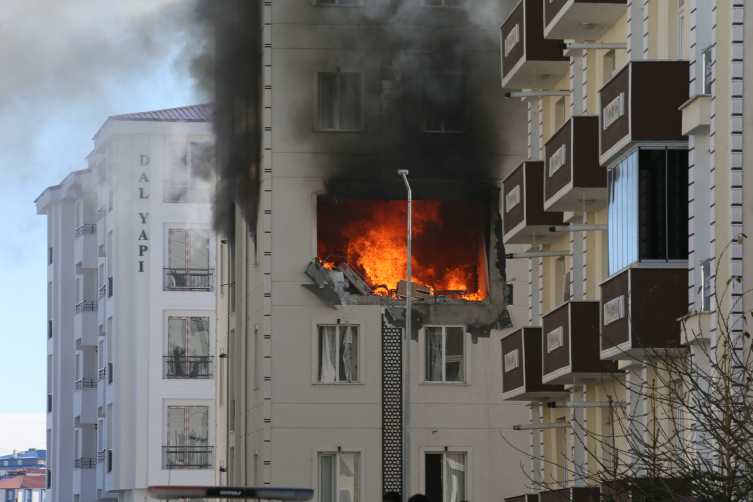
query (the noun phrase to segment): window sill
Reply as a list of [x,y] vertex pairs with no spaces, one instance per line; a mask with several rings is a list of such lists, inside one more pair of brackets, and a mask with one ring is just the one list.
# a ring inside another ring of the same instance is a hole
[[439,385],[460,386],[469,386],[472,385],[468,382],[442,382],[426,381],[422,381],[418,383],[420,384],[418,385]]
[[343,129],[315,129],[314,132],[325,133],[362,133],[365,131],[362,129],[349,130]]
[[330,382],[332,383],[324,382],[320,382],[316,381],[318,382],[313,382],[313,385],[328,386],[344,386],[361,385],[365,385],[365,383],[363,382]]

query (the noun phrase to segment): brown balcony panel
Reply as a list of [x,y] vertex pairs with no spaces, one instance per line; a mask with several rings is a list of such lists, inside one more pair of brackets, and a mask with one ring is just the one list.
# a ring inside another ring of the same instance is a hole
[[503,240],[505,244],[546,244],[551,243],[558,239],[563,234],[549,232],[550,226],[563,224],[563,216],[561,212],[548,212],[544,210],[543,192],[544,162],[538,161],[525,161],[503,180],[504,236]]
[[569,70],[569,58],[564,56],[559,45],[563,40],[545,40],[543,32],[543,2],[539,0],[522,0],[502,25],[500,34],[502,66],[502,87],[513,89],[551,89]]
[[601,359],[629,360],[657,350],[675,349],[680,346],[681,327],[677,319],[687,314],[687,268],[630,268],[611,277],[601,284]]
[[545,38],[551,39],[594,40],[599,33],[608,31],[626,12],[627,0],[550,0],[545,2],[544,17],[545,28],[544,33]]
[[611,160],[637,142],[683,142],[688,140],[682,133],[682,112],[679,108],[688,100],[689,92],[688,83],[689,61],[647,61],[634,61],[625,66],[599,90],[600,106],[600,165],[608,165]]
[[527,494],[519,496],[504,498],[504,502],[539,502],[539,498],[538,494]]
[[545,144],[544,207],[545,211],[583,211],[585,201],[586,211],[597,211],[606,206],[607,201],[606,180],[606,168],[600,165],[598,145],[599,135],[599,116],[574,116],[563,124]]
[[543,316],[542,347],[543,360],[542,375],[542,382],[552,384],[567,384],[586,383],[592,380],[597,382],[606,375],[617,371],[616,363],[609,361],[601,361],[599,351],[599,311],[600,303],[596,301],[570,301],[556,308]]
[[[669,500],[668,495],[671,493],[684,496],[690,496],[692,491],[688,483],[684,480],[678,478],[660,477],[639,477],[627,479],[616,479],[606,482],[602,482],[600,489],[602,500],[616,502],[629,502],[632,500],[646,500],[649,498],[660,500]],[[646,494],[653,494],[653,497],[647,497]]]
[[543,491],[539,493],[539,502],[599,502],[600,498],[600,490],[598,486],[594,487],[573,487],[550,490]]
[[[513,401],[530,401],[543,398],[555,398],[569,395],[561,385],[543,385],[541,379],[541,352],[542,329],[538,327],[523,327],[502,339],[503,373],[503,399]],[[518,365],[511,364],[514,360]],[[522,500],[518,502],[528,502]]]

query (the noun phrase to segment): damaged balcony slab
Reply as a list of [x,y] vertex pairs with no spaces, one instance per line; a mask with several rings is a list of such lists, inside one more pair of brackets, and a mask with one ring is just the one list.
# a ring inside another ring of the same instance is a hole
[[[446,305],[413,305],[411,311],[413,315],[411,327],[411,338],[417,341],[419,331],[426,325],[465,325],[467,331],[471,336],[473,343],[477,343],[479,338],[490,338],[492,329],[504,329],[512,327],[512,322],[507,307],[475,302],[473,303]],[[384,308],[387,322],[396,327],[405,328],[405,307],[396,305]]]

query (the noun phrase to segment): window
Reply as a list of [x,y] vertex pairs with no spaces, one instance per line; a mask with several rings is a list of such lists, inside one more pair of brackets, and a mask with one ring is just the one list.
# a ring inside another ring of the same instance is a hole
[[339,453],[323,453],[319,455],[319,502],[360,502],[360,453]]
[[677,34],[677,59],[683,59],[684,53],[684,28],[685,24],[684,5],[684,0],[678,0],[678,11]]
[[558,127],[565,123],[566,115],[566,110],[565,97],[562,97],[556,102],[555,107],[555,126]]
[[165,455],[165,468],[206,468],[211,467],[211,461],[208,443],[209,425],[209,408],[205,406],[168,406],[168,430],[167,445]]
[[114,206],[114,191],[110,190],[108,194],[108,212],[112,211]]
[[168,233],[168,262],[165,271],[165,291],[212,291],[211,272],[209,265],[209,232],[205,230],[170,229]]
[[439,326],[435,327],[425,327],[425,382],[465,382],[464,347],[465,335],[463,327],[453,326]]
[[168,354],[165,358],[166,363],[165,372],[165,378],[210,378],[212,374],[210,365],[209,346],[209,317],[174,317],[170,316],[168,320]]
[[641,149],[632,153],[608,171],[609,271],[610,275],[637,261],[652,262],[663,262],[688,259],[688,150],[660,149]]
[[52,320],[48,320],[48,339],[51,339],[53,336],[53,322]]
[[425,480],[424,493],[432,502],[461,502],[466,500],[466,454],[450,452],[426,452],[425,457],[425,467],[424,476]]
[[321,131],[362,131],[362,114],[363,88],[362,77],[360,73],[352,73],[341,72],[339,70],[335,72],[318,72],[318,120],[317,129]]
[[610,50],[603,56],[603,81],[606,82],[611,79],[614,74],[616,67],[616,56],[614,50]]
[[711,86],[712,86],[713,74],[712,47],[707,49],[707,50],[703,52],[703,94],[710,95],[712,91]]
[[53,265],[53,247],[49,247],[48,263],[51,265],[52,263]]
[[224,295],[224,290],[225,286],[224,285],[227,281],[225,274],[225,244],[221,244],[220,247],[219,259],[220,263],[219,279],[220,281],[220,296]]
[[235,312],[235,271],[236,267],[235,258],[235,250],[233,246],[229,246],[228,251],[228,296],[229,294],[228,303],[228,313],[231,314]]
[[359,0],[316,0],[316,5],[327,6],[360,6]]
[[174,144],[168,174],[168,178],[164,183],[163,202],[172,203],[194,203],[209,202],[209,193],[207,184],[201,181],[209,169],[209,162],[211,151],[207,143],[195,142],[189,142],[184,144]]
[[466,128],[466,108],[465,85],[465,76],[461,74],[441,74],[429,76],[425,82],[424,95],[424,132],[464,132]]
[[707,260],[701,263],[701,272],[702,276],[701,278],[702,296],[701,311],[706,312],[711,312],[711,298],[712,294],[711,287],[711,277],[712,273],[711,268],[711,260]]
[[329,326],[318,326],[318,382],[325,383],[351,383],[359,381],[359,366],[358,362],[359,336],[358,326],[333,325]]

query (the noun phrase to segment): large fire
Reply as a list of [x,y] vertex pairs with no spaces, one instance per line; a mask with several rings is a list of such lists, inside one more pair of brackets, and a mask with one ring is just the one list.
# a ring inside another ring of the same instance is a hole
[[[407,246],[407,201],[344,200],[339,203],[330,199],[320,199],[317,206],[318,258],[331,267],[339,265],[345,258],[365,279],[376,294],[386,295],[397,287],[398,281],[406,280]],[[466,291],[462,298],[477,301],[488,296],[485,230],[487,223],[485,207],[482,203],[458,201],[414,201],[412,207],[412,281],[421,286],[431,287],[435,291]]]

